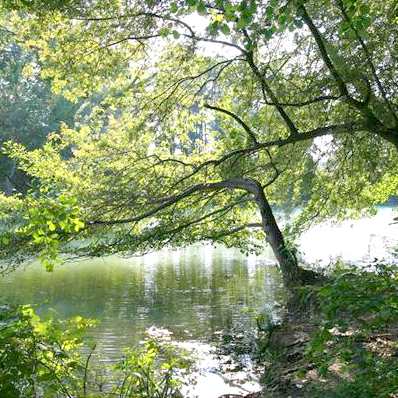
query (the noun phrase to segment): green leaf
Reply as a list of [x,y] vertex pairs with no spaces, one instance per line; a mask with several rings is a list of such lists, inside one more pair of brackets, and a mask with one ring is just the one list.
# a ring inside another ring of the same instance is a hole
[[222,24],[220,27],[221,32],[225,35],[229,35],[230,33],[230,29],[228,25],[226,24]]
[[179,31],[173,30],[172,34],[173,34],[174,39],[179,39],[180,37],[180,33],[178,32]]
[[42,262],[45,266],[47,272],[52,272],[53,270],[53,263],[47,259],[45,258],[41,260],[43,261]]
[[350,31],[349,29],[348,34],[350,40],[354,40],[356,37],[355,31],[351,30]]
[[206,15],[207,13],[207,9],[206,5],[202,2],[200,2],[197,7],[197,11],[199,15]]
[[236,16],[237,15],[235,15],[238,8],[237,6],[228,5],[225,9],[225,16],[228,21],[232,21],[235,20]]
[[53,222],[49,220],[48,222],[47,220],[47,224],[48,226],[50,231],[54,231],[56,228],[56,227]]
[[10,243],[10,239],[7,237],[2,237],[2,238],[1,240],[4,245],[8,246]]
[[361,4],[360,9],[360,13],[363,15],[365,15],[370,13],[370,6],[367,4]]
[[237,27],[240,29],[244,29],[248,26],[252,19],[246,16],[240,18],[237,23]]
[[266,13],[271,16],[271,14],[272,16],[274,12],[274,8],[272,6],[268,6],[266,9]]
[[162,28],[158,30],[158,34],[163,37],[169,36],[167,35],[170,33],[170,29],[166,27],[165,27],[163,28]]
[[349,29],[350,29],[350,23],[346,21],[344,21],[341,25],[341,27],[340,27],[338,32],[341,34],[345,32]]
[[320,289],[318,293],[318,296],[324,299],[332,297],[332,296],[334,292],[334,287],[332,286],[325,286]]
[[76,218],[72,220],[75,225],[74,228],[74,229],[77,233],[80,229],[84,228],[85,224],[85,223]]
[[366,34],[366,31],[363,29],[358,29],[357,32],[359,36],[359,37],[364,38],[365,38]]
[[372,19],[369,17],[363,17],[361,20],[361,22],[362,26],[366,28],[366,27],[370,27],[372,24]]
[[175,13],[177,12],[179,8],[177,4],[178,3],[172,2],[174,3],[171,3],[170,7],[170,11],[171,13]]
[[260,33],[263,34],[266,39],[270,39],[274,34],[275,32],[276,34],[276,29],[272,27],[273,28],[266,29],[261,31]]
[[279,24],[284,26],[286,24],[287,18],[285,15],[280,15],[278,18],[278,20]]

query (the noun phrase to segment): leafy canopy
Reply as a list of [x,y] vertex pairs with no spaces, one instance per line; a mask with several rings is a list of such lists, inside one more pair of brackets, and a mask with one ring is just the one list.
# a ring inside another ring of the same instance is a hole
[[[73,130],[65,125],[41,148],[30,150],[18,144],[7,143],[2,150],[38,183],[24,198],[3,198],[1,202],[13,210],[13,216],[4,211],[1,252],[3,257],[21,259],[40,251],[46,259],[59,251],[73,255],[142,252],[169,244],[180,245],[202,240],[220,241],[247,250],[257,250],[265,238],[253,186],[259,184],[271,203],[287,210],[300,206],[304,209],[290,228],[297,232],[316,218],[356,216],[397,193],[396,175],[398,136],[395,57],[397,53],[396,3],[387,1],[366,2],[349,0],[333,2],[297,1],[231,2],[227,1],[135,2],[97,0],[67,7],[68,2],[53,6],[48,2],[8,2],[3,8],[6,14],[0,25],[19,39],[22,45],[38,52],[36,65],[42,77],[51,79],[53,91],[72,101],[96,99]],[[53,216],[40,213],[46,207]],[[78,238],[78,246],[69,241]]]

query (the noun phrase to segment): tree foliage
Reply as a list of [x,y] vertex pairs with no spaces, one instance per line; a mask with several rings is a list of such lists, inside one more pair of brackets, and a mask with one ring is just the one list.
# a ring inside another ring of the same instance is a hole
[[[26,228],[28,222],[40,230],[43,222],[36,218],[21,222],[27,210],[25,204],[37,197],[54,200],[65,194],[77,200],[82,228],[75,232],[72,225],[64,235],[56,226],[57,250],[77,254],[99,255],[117,252],[128,253],[158,248],[166,244],[179,245],[202,240],[220,241],[247,250],[256,250],[266,238],[273,248],[279,261],[295,262],[275,222],[270,203],[290,210],[299,206],[304,209],[289,229],[299,231],[315,219],[359,215],[379,201],[385,201],[398,190],[396,177],[398,134],[395,60],[397,52],[396,3],[388,1],[365,2],[349,0],[322,2],[292,0],[235,2],[217,0],[213,2],[189,1],[134,2],[99,0],[79,3],[78,7],[50,6],[50,2],[7,2],[8,18],[2,21],[3,28],[14,33],[23,46],[37,50],[41,77],[51,78],[53,90],[71,101],[97,96],[98,100],[74,130],[63,128],[42,147],[32,151],[19,145],[8,143],[4,152],[39,182],[40,189],[26,196],[13,217],[8,217],[4,235],[10,245],[2,249],[2,255],[35,253],[36,243]],[[69,160],[61,155],[66,149],[73,155]],[[71,245],[69,239],[79,238],[79,245]]]
[[[73,117],[78,107],[67,101],[61,95],[54,95],[51,91],[51,84],[49,80],[40,78],[37,66],[37,58],[35,52],[31,50],[24,50],[9,31],[0,31],[0,63],[1,67],[0,78],[1,93],[0,98],[1,107],[0,116],[0,126],[1,130],[0,139],[0,144],[12,140],[22,143],[29,149],[33,149],[43,144],[48,133],[59,130],[61,121],[68,123],[73,123]],[[4,154],[0,154],[1,163],[0,170],[0,188],[8,194],[13,190],[21,192],[29,188],[29,178],[18,170],[17,162],[7,158]]]

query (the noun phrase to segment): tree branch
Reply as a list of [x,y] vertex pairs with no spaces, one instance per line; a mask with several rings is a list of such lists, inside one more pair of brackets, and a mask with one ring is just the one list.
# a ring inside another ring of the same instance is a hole
[[267,101],[267,95],[268,95],[272,103],[276,108],[283,119],[289,130],[291,135],[297,135],[298,131],[295,125],[285,111],[282,105],[279,104],[277,99],[273,91],[267,82],[264,76],[260,71],[254,61],[253,54],[252,52],[246,52],[246,58],[249,65],[254,74],[260,82],[263,94],[264,101]]
[[310,30],[317,44],[321,57],[332,75],[339,89],[341,96],[345,98],[347,103],[361,112],[366,121],[366,130],[371,131],[381,136],[393,144],[398,148],[398,135],[397,131],[388,128],[379,120],[368,106],[366,101],[362,102],[355,99],[349,94],[347,87],[338,71],[333,64],[327,52],[322,35],[314,24],[306,9],[302,3],[298,8],[299,13]]
[[306,9],[302,3],[298,8],[299,13],[308,27],[317,44],[320,54],[322,58],[333,77],[336,82],[340,92],[340,95],[345,97],[350,98],[350,96],[347,87],[339,73],[333,64],[329,56],[324,43],[324,39],[318,29],[313,22]]
[[269,101],[260,101],[263,103],[267,105],[273,106],[290,107],[300,107],[313,104],[313,103],[332,100],[339,100],[341,97],[330,95],[326,95],[324,96],[320,96],[306,101],[293,103],[283,103],[277,102],[277,103]]
[[[254,154],[262,150],[277,146],[277,147],[281,147],[303,141],[327,135],[342,134],[347,132],[352,133],[356,130],[359,131],[373,131],[369,129],[369,126],[357,124],[353,122],[348,124],[335,125],[320,127],[316,129],[290,136],[284,139],[281,138],[260,143],[244,148],[237,149],[228,153],[217,159],[208,160],[196,166],[192,172],[178,180],[174,185],[175,186],[190,178],[208,166],[218,166],[229,159],[235,156]],[[388,139],[387,136],[382,138]]]
[[[249,201],[253,201],[253,198],[242,199],[242,196],[241,199],[227,205],[219,209],[213,211],[202,216],[187,222],[183,223],[177,227],[163,232],[160,234],[155,234],[156,238],[159,238],[163,236],[168,236],[171,234],[175,235],[177,233],[196,224],[198,224],[206,220],[212,222],[223,216],[233,209],[236,206],[245,203]],[[212,218],[211,221],[207,219]],[[218,217],[212,217],[216,215]]]
[[189,35],[185,34],[181,34],[181,36],[192,39],[193,41],[202,42],[206,42],[210,43],[219,44],[239,50],[242,54],[247,54],[247,51],[238,45],[230,42],[228,42],[221,40],[212,39],[201,37],[199,37],[194,34]]
[[235,114],[230,111],[227,110],[216,106],[212,106],[208,104],[204,104],[204,107],[210,109],[215,110],[228,115],[231,117],[240,124],[249,136],[250,138],[251,143],[258,145],[258,142],[253,132],[244,121]]
[[175,82],[171,84],[159,94],[157,96],[153,97],[148,101],[144,104],[142,108],[144,108],[157,99],[160,98],[169,92],[170,92],[165,99],[169,98],[176,92],[180,85],[187,81],[192,81],[199,78],[212,71],[218,67],[222,67],[219,69],[223,69],[239,58],[232,58],[234,59],[229,59],[218,62],[212,65],[205,70],[193,76],[186,76],[179,79]]
[[114,16],[104,17],[73,17],[73,20],[76,20],[92,22],[101,22],[117,20],[124,19],[133,19],[141,17],[150,17],[158,19],[165,21],[173,22],[177,24],[182,26],[188,30],[192,36],[195,36],[195,33],[189,24],[179,19],[167,16],[149,12],[141,12],[137,13],[131,14],[126,14]]
[[204,183],[196,184],[186,189],[180,193],[165,199],[162,204],[137,216],[128,219],[116,220],[96,220],[87,224],[92,225],[111,225],[126,224],[143,220],[179,202],[193,194],[199,192],[221,190],[225,188],[241,189],[252,193],[256,193],[256,187],[253,183],[252,180],[240,178],[234,178],[211,183]]
[[341,0],[337,0],[337,4],[341,11],[345,20],[349,23],[351,28],[354,32],[356,38],[360,44],[366,56],[366,60],[371,70],[372,75],[376,83],[382,97],[390,112],[394,119],[396,125],[398,125],[398,118],[392,107],[390,102],[388,99],[384,89],[378,76],[374,65],[371,59],[371,55],[364,41],[353,24],[350,17],[347,13]]
[[224,237],[229,236],[246,229],[261,228],[262,228],[262,224],[260,223],[250,223],[240,226],[228,231],[221,232],[217,234],[213,235],[205,235],[204,238],[207,239],[212,240],[216,240]]
[[360,126],[353,123],[320,127],[316,129],[312,130],[282,139],[281,138],[257,144],[258,145],[232,151],[217,160],[210,160],[203,163],[196,168],[195,171],[208,165],[219,165],[229,158],[243,153],[247,154],[251,154],[263,149],[269,148],[275,146],[282,147],[286,145],[327,135],[331,135],[340,133],[353,132],[354,129],[361,130],[366,130],[365,126]]

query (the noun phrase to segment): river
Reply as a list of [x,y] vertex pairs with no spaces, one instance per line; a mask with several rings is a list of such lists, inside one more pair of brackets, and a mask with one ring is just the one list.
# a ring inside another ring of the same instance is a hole
[[[283,301],[284,293],[278,269],[270,265],[273,261],[272,255],[267,251],[261,256],[246,256],[235,250],[208,245],[191,247],[177,251],[164,250],[141,257],[126,259],[111,257],[68,264],[58,267],[51,273],[45,272],[42,266],[35,264],[0,278],[0,299],[13,303],[36,303],[42,314],[52,315],[56,314],[62,318],[79,315],[99,319],[100,323],[94,331],[94,337],[100,344],[106,361],[113,362],[122,356],[124,347],[131,345],[140,340],[149,328],[164,328],[173,333],[174,341],[195,343],[202,350],[207,361],[202,367],[217,368],[217,361],[208,353],[212,346],[231,336],[240,336],[244,344],[251,344],[249,331],[255,329],[255,315],[267,304]],[[390,251],[397,245],[398,225],[390,225],[394,216],[391,208],[381,208],[376,218],[345,222],[338,226],[326,224],[313,228],[302,237],[300,250],[307,261],[324,267],[337,257],[350,262],[371,262],[375,259],[389,261],[396,261]],[[204,385],[209,385],[209,377],[217,377],[217,372],[207,375],[207,379],[198,385],[196,393],[201,397],[213,398],[224,393],[239,393],[236,389],[228,389],[218,376],[220,389],[215,388],[216,380],[211,380],[211,392],[205,390]]]
[[[259,256],[246,256],[234,250],[209,245],[189,248],[177,251],[164,250],[141,257],[126,259],[112,257],[69,264],[58,267],[49,274],[38,264],[34,264],[23,270],[18,270],[6,277],[0,277],[1,298],[8,303],[37,303],[40,314],[65,318],[80,315],[101,320],[92,333],[102,353],[102,360],[109,363],[121,358],[125,347],[137,343],[148,330],[166,329],[172,333],[175,341],[189,343],[202,359],[199,365],[198,383],[191,396],[215,398],[224,393],[237,393],[246,391],[226,385],[224,377],[220,377],[221,363],[215,354],[214,344],[238,337],[242,346],[250,345],[252,341],[250,331],[255,329],[255,314],[264,303],[284,300],[282,282],[277,268],[265,266],[266,258]],[[249,383],[246,390],[251,391],[259,389],[258,385]],[[244,382],[245,375],[241,375],[239,383]],[[211,391],[206,390],[210,383]]]

